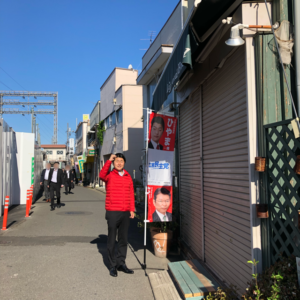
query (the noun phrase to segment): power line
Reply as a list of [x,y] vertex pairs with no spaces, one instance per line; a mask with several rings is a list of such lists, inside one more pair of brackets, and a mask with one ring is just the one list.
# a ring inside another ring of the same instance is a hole
[[13,80],[21,87],[23,88],[21,89],[25,89],[27,91],[23,86],[19,83],[10,75],[1,67],[0,66],[0,70],[1,68],[3,72],[4,72]]
[[11,88],[2,82],[0,80],[0,84],[1,83],[5,86],[11,90],[13,90]]
[[47,125],[46,126],[44,122],[41,123],[42,120],[40,119],[38,119],[39,124],[42,125],[44,125],[40,127],[43,131],[45,134],[45,130],[44,127],[47,129],[46,133],[46,137],[50,139],[50,144],[52,139],[52,134],[50,133],[49,135],[48,129],[49,131],[49,127]]

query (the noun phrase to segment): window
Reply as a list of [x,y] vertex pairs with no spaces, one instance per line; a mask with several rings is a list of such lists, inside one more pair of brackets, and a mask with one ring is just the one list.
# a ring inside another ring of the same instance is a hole
[[46,153],[47,154],[52,154],[52,151],[51,150],[47,150]]
[[105,121],[105,129],[108,129],[110,126],[110,116],[106,118]]
[[117,121],[118,125],[120,123],[122,123],[122,109],[119,109],[117,112]]
[[57,154],[63,154],[63,151],[57,151]]
[[155,89],[156,85],[157,84],[155,79],[153,79],[151,83],[147,86],[148,94],[148,107],[152,108],[151,107],[153,102],[153,93]]
[[116,125],[116,113],[114,112],[111,116],[111,121],[112,119],[111,125],[113,125],[111,126]]
[[107,127],[111,127],[112,125],[112,116],[111,114],[108,118],[109,122],[108,124],[109,126]]

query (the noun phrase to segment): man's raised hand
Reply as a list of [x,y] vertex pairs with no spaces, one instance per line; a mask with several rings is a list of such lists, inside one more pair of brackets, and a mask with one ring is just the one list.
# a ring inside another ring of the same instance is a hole
[[111,154],[111,155],[109,159],[111,162],[115,160],[114,159],[116,158],[116,155],[115,154]]

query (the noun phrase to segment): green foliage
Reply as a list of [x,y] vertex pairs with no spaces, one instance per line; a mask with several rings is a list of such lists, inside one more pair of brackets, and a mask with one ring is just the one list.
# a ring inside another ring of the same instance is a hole
[[[249,282],[249,286],[245,295],[243,296],[245,300],[259,299],[264,300],[273,300],[277,299],[286,300],[293,300],[300,299],[300,292],[298,284],[297,275],[296,257],[292,256],[287,258],[285,257],[281,257],[280,261],[276,262],[274,265],[267,269],[261,274],[253,274],[253,280]],[[255,265],[252,261],[248,261],[256,266],[258,261]]]
[[205,298],[208,300],[235,300],[239,299],[237,295],[238,295],[238,289],[236,286],[232,285],[231,285],[227,288],[225,288],[223,289],[219,287],[215,293],[209,293],[209,295]]
[[[259,262],[255,260],[247,262],[254,266],[255,274],[252,275],[253,279],[249,284],[246,294],[242,296],[246,300],[296,300],[300,299],[300,292],[297,277],[296,257],[292,256],[288,258],[282,257],[280,261],[276,262],[274,265],[267,269],[261,274],[257,274],[257,266]],[[219,287],[215,293],[211,293],[207,296],[206,300],[235,300],[240,299],[238,296],[238,290],[236,286],[230,285],[230,287],[223,289]]]
[[104,125],[104,121],[100,121],[99,125],[98,123],[97,133],[97,137],[101,146],[102,146],[103,142],[103,135],[105,131]]

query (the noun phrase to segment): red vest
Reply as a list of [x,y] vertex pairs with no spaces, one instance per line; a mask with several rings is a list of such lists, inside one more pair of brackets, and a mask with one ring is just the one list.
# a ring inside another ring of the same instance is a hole
[[105,164],[101,170],[99,174],[100,179],[106,183],[106,192],[105,209],[108,211],[135,211],[135,201],[133,183],[132,179],[128,172],[124,170],[123,176],[120,176],[117,170],[114,169],[109,173],[110,167],[112,162],[108,159]]

